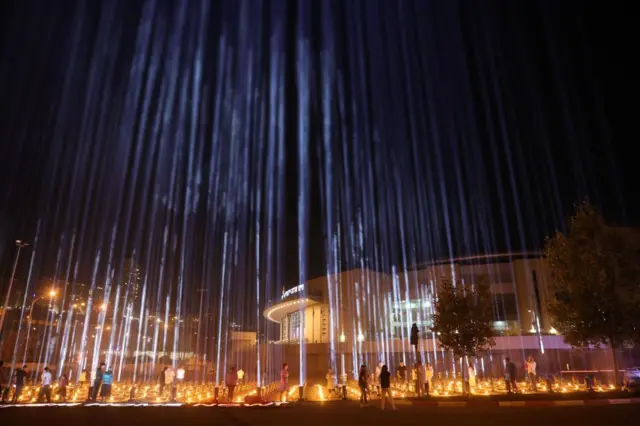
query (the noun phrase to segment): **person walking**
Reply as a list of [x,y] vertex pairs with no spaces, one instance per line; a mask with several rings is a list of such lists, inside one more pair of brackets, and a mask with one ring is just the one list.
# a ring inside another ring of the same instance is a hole
[[368,386],[368,378],[369,376],[366,365],[362,364],[360,368],[358,378],[358,384],[361,392],[360,401],[361,406],[365,406],[368,402],[367,398]]
[[113,373],[111,369],[109,369],[103,374],[103,378],[100,395],[101,397],[101,402],[105,403],[107,399],[110,398],[113,381]]
[[285,400],[288,399],[287,396],[289,388],[288,381],[289,374],[288,369],[288,364],[284,362],[280,375],[280,401],[283,401],[283,395],[285,398]]
[[225,378],[225,383],[227,387],[228,391],[228,398],[229,402],[233,402],[234,390],[237,385],[238,381],[238,375],[236,371],[236,367],[232,366],[227,374]]
[[66,402],[67,400],[67,392],[68,380],[67,376],[64,374],[59,378],[58,383],[57,395],[61,398],[62,402]]
[[394,412],[396,409],[390,389],[390,374],[387,365],[383,365],[381,368],[381,372],[379,378],[380,385],[381,389],[381,410],[385,411],[385,404],[388,398],[390,407]]
[[18,403],[28,375],[28,367],[25,363],[22,368],[17,369],[14,374],[15,378],[15,389],[12,400],[13,405]]
[[50,372],[48,367],[45,367],[43,372],[41,376],[41,386],[40,391],[38,397],[38,402],[42,402],[45,397],[48,403],[52,402],[51,401],[51,392],[52,376]]
[[3,361],[0,360],[0,394],[2,403],[6,403],[8,398],[11,386],[9,376],[6,371],[4,365]]
[[515,364],[511,361],[509,357],[506,357],[505,360],[506,361],[505,368],[505,382],[507,393],[517,393],[516,374],[516,368]]

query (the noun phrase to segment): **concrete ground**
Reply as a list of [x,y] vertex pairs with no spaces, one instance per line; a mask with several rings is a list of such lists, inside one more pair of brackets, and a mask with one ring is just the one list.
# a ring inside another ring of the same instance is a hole
[[468,407],[446,408],[411,406],[407,405],[398,406],[398,412],[381,412],[377,404],[362,408],[356,403],[349,400],[325,403],[304,403],[284,408],[240,408],[106,407],[56,407],[40,408],[24,407],[0,409],[0,423],[10,425],[54,425],[110,426],[133,425],[173,426],[210,425],[222,426],[267,425],[333,426],[346,425],[387,424],[395,426],[408,425],[436,425],[467,424],[475,426],[514,425],[546,425],[607,426],[636,424],[640,415],[640,404],[602,406],[532,407]]

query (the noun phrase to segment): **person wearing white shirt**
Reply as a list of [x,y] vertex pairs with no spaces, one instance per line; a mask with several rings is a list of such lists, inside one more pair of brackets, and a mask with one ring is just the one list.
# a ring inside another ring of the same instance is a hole
[[536,370],[537,366],[534,358],[531,356],[528,361],[527,366],[527,372],[529,377],[532,390],[535,392],[537,391],[537,383]]
[[185,370],[182,366],[178,368],[176,372],[176,379],[179,381],[177,382],[181,382],[184,380],[185,376]]
[[165,372],[165,386],[170,386],[173,384],[175,376],[175,370],[171,367],[169,367]]
[[45,367],[41,377],[41,387],[38,398],[38,402],[42,402],[43,398],[46,398],[48,404],[51,402],[51,392],[52,376],[50,372],[48,367]]

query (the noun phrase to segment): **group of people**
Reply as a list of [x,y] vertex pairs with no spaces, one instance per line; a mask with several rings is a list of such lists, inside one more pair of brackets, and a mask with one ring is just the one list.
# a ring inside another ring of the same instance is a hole
[[[396,409],[390,389],[391,385],[391,374],[386,364],[379,363],[375,371],[373,378],[380,390],[381,394],[381,409],[384,410],[388,400],[391,409],[396,412]],[[367,395],[368,394],[371,377],[366,365],[362,364],[360,368],[358,376],[358,384],[361,392],[360,401],[361,404],[367,404],[368,400]]]
[[[513,363],[508,356],[505,360],[505,371],[504,376],[506,389],[508,393],[514,393],[518,392],[516,378],[517,380],[517,368],[514,362]],[[531,392],[537,392],[537,365],[533,356],[529,356],[525,361],[524,366],[525,374],[528,379]]]
[[102,402],[105,402],[111,395],[114,377],[113,376],[113,372],[111,368],[107,368],[106,363],[101,362],[95,371],[92,373],[88,369],[81,372],[79,382],[82,387],[87,380],[88,375],[90,379],[89,383],[88,400],[95,402],[97,401],[98,396],[100,396]]
[[176,369],[169,365],[166,365],[160,373],[158,378],[159,392],[160,395],[163,395],[165,388],[171,391],[176,384],[184,381],[186,373],[184,367],[180,366]]
[[[14,404],[19,402],[20,397],[29,377],[30,373],[26,364],[20,368],[16,368],[10,380],[2,361],[0,361],[0,394],[2,403],[10,403]],[[45,366],[40,376],[40,388],[37,399],[38,403],[46,400],[49,404],[51,402],[53,379],[52,374],[49,368]],[[62,374],[58,379],[58,384],[57,393],[60,397],[62,402],[66,402],[67,388],[69,381],[66,374]],[[8,398],[12,387],[16,387],[11,399]]]

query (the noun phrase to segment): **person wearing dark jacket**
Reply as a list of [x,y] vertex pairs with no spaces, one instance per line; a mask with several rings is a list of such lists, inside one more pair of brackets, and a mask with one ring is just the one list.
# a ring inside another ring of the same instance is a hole
[[360,404],[367,404],[368,378],[368,372],[366,367],[363,363],[359,371],[358,382],[361,393],[360,400]]
[[383,365],[381,371],[379,378],[381,389],[381,409],[384,411],[387,398],[390,406],[393,411],[397,411],[391,394],[390,386],[391,380],[390,381],[391,375],[388,369],[387,365]]
[[28,368],[26,364],[20,369],[17,369],[14,374],[15,378],[15,383],[16,387],[12,399],[12,403],[18,403],[23,389],[24,388],[26,379],[28,375]]
[[509,357],[504,360],[506,361],[505,368],[505,380],[506,388],[508,393],[517,392],[516,375],[516,368],[515,364],[511,361]]
[[103,379],[103,376],[105,372],[106,368],[106,363],[102,362],[96,371],[96,376],[93,384],[93,388],[92,401],[94,401],[95,402],[98,396]]

